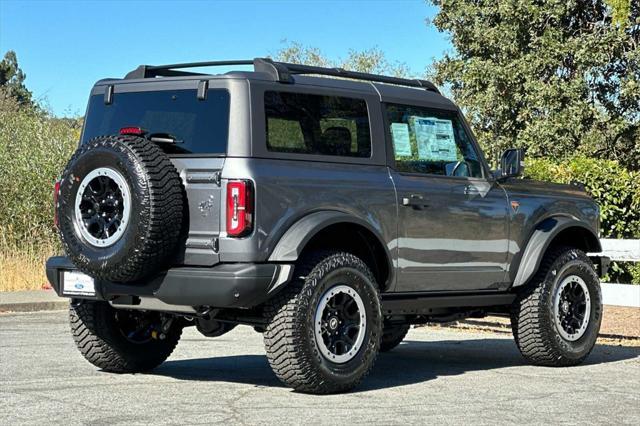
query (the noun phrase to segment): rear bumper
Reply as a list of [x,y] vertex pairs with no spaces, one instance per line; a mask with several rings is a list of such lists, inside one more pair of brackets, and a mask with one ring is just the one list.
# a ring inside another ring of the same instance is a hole
[[109,301],[120,304],[129,304],[133,306],[140,303],[140,299],[159,301],[167,305],[177,306],[227,308],[251,308],[266,301],[291,279],[294,265],[269,263],[260,264],[248,263],[220,264],[209,268],[186,267],[173,268],[157,276],[143,282],[127,283],[118,283],[96,280],[95,284],[96,296],[68,296],[63,293],[61,280],[62,272],[78,270],[67,257],[52,257],[47,260],[46,267],[47,278],[59,296]]

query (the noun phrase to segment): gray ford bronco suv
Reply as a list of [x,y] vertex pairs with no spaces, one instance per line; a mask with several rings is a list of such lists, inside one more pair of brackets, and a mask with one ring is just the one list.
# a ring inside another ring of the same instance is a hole
[[[263,334],[268,361],[279,379],[299,392],[332,393],[352,389],[369,373],[379,352],[391,350],[402,342],[411,325],[490,315],[510,316],[516,344],[525,358],[537,365],[568,366],[581,363],[593,348],[601,324],[602,308],[598,274],[604,274],[609,259],[586,255],[602,252],[598,239],[599,209],[579,185],[558,185],[521,179],[523,152],[514,148],[503,153],[500,170],[491,171],[459,108],[428,82],[257,59],[253,60],[141,66],[120,79],[99,80],[92,89],[79,146],[55,187],[55,218],[66,256],[49,258],[46,275],[58,294],[70,298],[70,325],[77,346],[87,360],[107,372],[132,373],[155,369],[173,352],[184,327],[195,326],[204,336],[217,337],[242,323]],[[235,71],[214,75],[186,71],[194,67],[253,65],[253,71]]]

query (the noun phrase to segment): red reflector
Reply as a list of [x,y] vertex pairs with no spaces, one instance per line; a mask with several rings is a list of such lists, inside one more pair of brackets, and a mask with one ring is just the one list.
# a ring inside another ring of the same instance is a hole
[[56,181],[54,185],[54,191],[53,195],[54,205],[54,226],[59,227],[58,206],[58,201],[61,183],[61,181]]
[[140,136],[145,134],[146,132],[145,130],[139,127],[124,127],[119,130],[120,135],[136,135]]
[[248,234],[252,231],[253,219],[253,195],[251,182],[246,180],[232,180],[227,183],[226,223],[227,231],[227,236],[240,237]]

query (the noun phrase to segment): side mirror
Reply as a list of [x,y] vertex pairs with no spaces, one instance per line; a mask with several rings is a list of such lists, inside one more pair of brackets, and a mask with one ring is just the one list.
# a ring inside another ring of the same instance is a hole
[[505,179],[503,178],[516,177],[522,175],[524,168],[524,149],[506,149],[502,155],[500,163],[500,172],[499,177]]

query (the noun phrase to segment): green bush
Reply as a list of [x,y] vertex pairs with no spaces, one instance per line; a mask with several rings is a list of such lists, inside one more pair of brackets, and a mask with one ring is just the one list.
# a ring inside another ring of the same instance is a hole
[[640,262],[628,266],[628,269],[631,276],[631,283],[638,284],[640,284]]
[[[574,180],[583,183],[587,191],[600,206],[601,226],[601,238],[634,239],[640,238],[640,173],[627,170],[615,161],[579,157],[563,161],[555,161],[548,159],[528,159],[525,171],[525,177],[540,180],[562,183],[569,183]],[[620,282],[631,282],[640,284],[640,264],[626,263],[612,264],[610,276],[605,278]]]
[[53,185],[77,145],[79,139],[80,129],[78,120],[55,119],[41,112],[18,106],[16,102],[0,93],[0,189],[0,250],[10,249],[31,250],[41,245],[50,247],[57,244],[53,227]]

